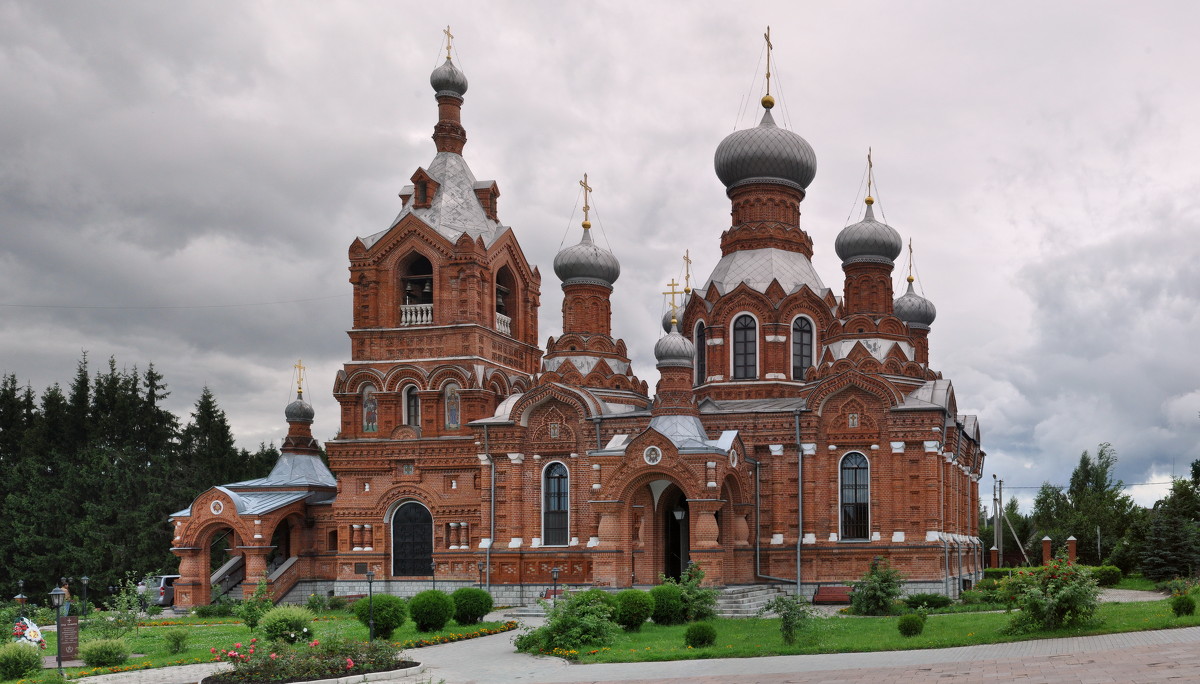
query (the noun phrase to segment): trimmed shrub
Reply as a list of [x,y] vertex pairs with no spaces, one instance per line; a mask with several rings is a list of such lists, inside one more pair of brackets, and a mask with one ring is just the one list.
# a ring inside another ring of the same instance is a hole
[[578,600],[587,595],[587,601],[598,601],[609,607],[615,615],[618,605],[615,593],[609,592],[599,588],[594,587],[578,593],[575,595]]
[[921,634],[925,625],[926,619],[924,615],[919,613],[913,613],[902,616],[898,622],[898,629],[900,634],[905,637],[913,637]]
[[[378,638],[390,639],[393,632],[405,622],[408,613],[405,601],[399,597],[387,594],[380,594],[373,597],[373,612],[375,627],[375,634]],[[354,602],[352,610],[359,621],[369,629],[372,609],[372,603],[365,599]]]
[[163,632],[162,636],[167,645],[168,652],[172,654],[178,654],[186,650],[186,643],[188,635],[187,629],[183,628],[173,628]]
[[450,594],[455,606],[454,619],[459,625],[463,626],[476,624],[493,609],[494,602],[492,596],[485,590],[474,587],[463,587]]
[[903,599],[904,603],[911,609],[916,610],[924,606],[931,609],[943,608],[949,606],[952,602],[948,596],[942,594],[932,593],[919,593],[908,596]]
[[436,590],[428,590],[416,594],[409,602],[409,611],[418,631],[423,632],[436,631],[442,629],[455,613],[455,604],[452,598],[444,592]]
[[1171,600],[1171,607],[1176,617],[1180,617],[1194,615],[1196,608],[1196,601],[1189,595],[1185,594],[1174,596]]
[[655,603],[654,598],[647,592],[636,589],[627,589],[616,594],[616,600],[617,608],[615,618],[617,624],[627,631],[639,631],[644,623],[653,615]]
[[887,615],[891,613],[893,605],[899,597],[902,590],[903,575],[891,567],[887,559],[880,557],[874,557],[867,571],[860,580],[852,583],[851,604],[854,613],[860,615]]
[[1115,566],[1109,565],[1104,565],[1092,568],[1093,577],[1095,578],[1099,586],[1104,587],[1110,587],[1114,586],[1120,582],[1123,576],[1121,569]]
[[619,627],[612,621],[612,610],[605,600],[592,591],[572,595],[567,593],[553,606],[543,601],[541,605],[548,606],[546,622],[543,626],[521,634],[513,641],[516,648],[520,652],[562,654],[562,652],[577,651],[586,646],[606,646],[612,643],[619,631]]
[[682,598],[682,591],[678,585],[672,584],[662,584],[652,588],[649,592],[654,602],[654,606],[651,618],[657,625],[668,625],[681,624],[686,621],[686,613]]
[[234,617],[236,603],[222,601],[217,603],[205,605],[198,605],[193,607],[192,612],[196,617],[203,618]]
[[146,607],[145,612],[148,616],[154,617],[155,616],[160,616],[164,611],[164,607],[156,604],[151,604]]
[[694,623],[689,626],[686,631],[684,637],[685,645],[692,648],[699,648],[711,646],[716,642],[716,629],[711,624],[705,623]]
[[291,644],[311,640],[311,634],[309,628],[314,615],[306,608],[293,605],[275,607],[263,615],[259,623],[265,637],[270,640],[283,642]]
[[89,667],[103,667],[120,665],[126,662],[131,653],[126,643],[120,639],[100,639],[81,644],[79,650],[81,658]]
[[343,596],[330,596],[327,600],[328,610],[335,611],[345,610],[348,605],[347,599]]
[[1090,572],[1068,562],[1064,553],[1059,553],[1049,566],[1019,572],[1001,583],[1001,596],[1009,595],[1019,611],[1014,613],[1009,628],[1010,632],[1021,633],[1086,625],[1094,619],[1099,607],[1099,590]]
[[42,657],[40,649],[36,646],[28,643],[10,643],[0,646],[0,679],[8,680],[22,678],[25,674],[42,669]]

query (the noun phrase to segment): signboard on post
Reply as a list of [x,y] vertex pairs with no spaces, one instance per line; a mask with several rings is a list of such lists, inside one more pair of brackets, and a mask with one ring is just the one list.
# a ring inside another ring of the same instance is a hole
[[58,644],[59,652],[64,659],[73,660],[78,659],[79,637],[79,624],[77,616],[69,616],[61,618],[58,636]]

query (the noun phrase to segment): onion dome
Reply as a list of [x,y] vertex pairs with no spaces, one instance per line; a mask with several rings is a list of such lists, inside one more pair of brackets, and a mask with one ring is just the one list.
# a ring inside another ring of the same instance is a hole
[[679,333],[677,325],[673,324],[669,333],[657,341],[654,348],[654,352],[659,368],[671,366],[676,367],[693,367],[695,351],[695,347],[693,343]]
[[620,264],[613,254],[593,242],[590,233],[590,222],[585,221],[583,236],[580,242],[561,250],[555,257],[553,266],[556,274],[564,284],[598,284],[611,288],[620,275]]
[[714,161],[716,174],[729,191],[737,185],[752,183],[776,183],[794,187],[800,190],[805,190],[815,177],[816,165],[815,153],[809,143],[796,133],[777,127],[770,112],[775,100],[769,96],[763,99],[764,114],[758,127],[736,131],[725,138],[717,148]]
[[673,322],[682,323],[683,313],[683,305],[677,306],[669,306],[662,318],[662,325],[664,332],[670,332],[673,326]]
[[893,311],[896,316],[912,327],[921,327],[928,328],[936,318],[936,309],[933,303],[916,293],[913,286],[914,277],[908,276],[908,287],[906,293],[894,301]]
[[468,87],[468,81],[464,74],[447,58],[445,62],[433,70],[430,77],[430,83],[438,96],[447,95],[462,98]]
[[302,398],[302,392],[298,391],[296,400],[287,405],[285,409],[285,417],[288,423],[298,422],[307,423],[312,423],[315,416],[314,408]]
[[863,220],[842,229],[835,240],[835,251],[844,263],[855,261],[883,261],[892,262],[900,253],[903,247],[902,239],[896,230],[886,224],[876,221],[872,207],[874,200],[869,195],[866,199],[867,206]]

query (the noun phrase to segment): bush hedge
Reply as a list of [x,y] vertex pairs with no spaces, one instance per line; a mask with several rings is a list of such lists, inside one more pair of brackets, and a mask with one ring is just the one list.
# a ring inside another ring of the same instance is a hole
[[1172,597],[1171,602],[1171,607],[1176,617],[1180,617],[1194,615],[1196,608],[1196,603],[1191,595],[1185,594]]
[[902,616],[898,622],[898,630],[901,635],[905,637],[913,637],[921,634],[925,625],[926,619],[924,615],[919,613],[913,613]]
[[493,609],[494,602],[492,596],[485,590],[474,587],[463,587],[450,594],[455,606],[454,619],[459,625],[463,626],[476,624]]
[[655,601],[651,594],[637,589],[627,589],[616,594],[617,608],[614,621],[627,631],[639,631],[641,627],[654,613]]
[[365,599],[356,601],[352,608],[356,618],[365,626],[369,627],[373,601],[373,612],[376,636],[383,639],[390,639],[393,632],[403,624],[407,618],[407,607],[404,600],[396,596],[384,594],[374,596],[371,602]]
[[26,643],[10,643],[0,646],[0,679],[8,680],[22,678],[25,674],[42,669],[42,657],[40,649],[36,646]]
[[684,637],[685,645],[692,648],[699,648],[711,646],[715,643],[717,634],[714,626],[707,623],[694,623],[689,626],[686,631]]
[[409,600],[409,612],[418,631],[423,632],[436,631],[442,629],[453,616],[456,608],[454,601],[450,596],[440,590],[429,590],[418,593]]
[[302,641],[310,641],[312,636],[309,627],[313,618],[313,613],[307,608],[294,605],[281,605],[270,610],[262,616],[259,626],[267,639],[292,644]]
[[577,594],[566,593],[556,603],[549,607],[545,624],[520,635],[513,642],[518,651],[532,653],[548,653],[560,655],[565,651],[577,651],[586,646],[600,647],[610,645],[621,629],[612,621],[612,610],[606,602],[594,592],[588,591]]
[[120,639],[101,639],[82,643],[79,649],[80,657],[88,667],[104,667],[120,665],[126,662],[131,653],[126,643]]
[[931,609],[943,608],[949,606],[952,602],[948,596],[942,594],[932,593],[918,593],[903,598],[903,600],[910,609],[916,610],[924,606]]
[[654,602],[654,606],[651,618],[657,625],[670,625],[681,624],[686,621],[686,611],[682,598],[682,591],[678,585],[670,584],[662,584],[652,588],[649,592]]
[[1093,575],[1100,587],[1112,587],[1119,583],[1123,577],[1123,573],[1120,568],[1112,565],[1103,565],[1091,568]]

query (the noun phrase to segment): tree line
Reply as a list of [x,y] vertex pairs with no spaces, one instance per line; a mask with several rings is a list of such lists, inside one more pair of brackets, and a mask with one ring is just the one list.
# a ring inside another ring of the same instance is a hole
[[[1064,547],[1068,536],[1076,537],[1079,562],[1091,565],[1109,564],[1118,566],[1126,573],[1139,572],[1151,580],[1160,581],[1200,574],[1200,459],[1192,463],[1190,477],[1174,479],[1169,493],[1149,508],[1138,506],[1124,491],[1126,485],[1114,475],[1117,458],[1116,450],[1108,443],[1101,443],[1094,457],[1087,451],[1083,452],[1066,487],[1045,483],[1040,487],[1029,516],[1021,514],[1015,496],[1004,505],[1005,522],[1003,526],[1005,556],[1008,561],[1013,561],[1011,551],[1022,547],[1034,565],[1040,563],[1042,538],[1049,536],[1055,550]],[[990,545],[995,537],[991,517],[983,510],[980,538]]]
[[168,515],[184,508],[202,491],[214,485],[265,476],[279,454],[273,445],[261,445],[255,453],[236,447],[226,416],[206,386],[185,425],[162,404],[170,392],[152,363],[145,371],[118,368],[114,358],[92,375],[85,353],[68,388],[55,383],[38,395],[11,373],[0,379],[0,555],[0,599],[16,595],[19,580],[25,580],[24,594],[39,604],[60,577],[73,577],[72,590],[79,594],[81,576],[89,576],[91,596],[97,596],[132,572],[141,575],[175,571],[178,559],[169,552],[173,536]]

